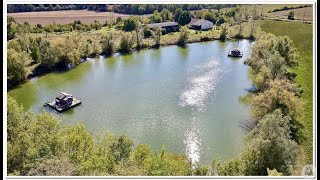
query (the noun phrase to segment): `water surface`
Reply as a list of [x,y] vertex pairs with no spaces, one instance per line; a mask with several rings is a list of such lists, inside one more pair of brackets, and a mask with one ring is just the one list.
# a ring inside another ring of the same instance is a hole
[[[127,55],[117,55],[112,57],[91,59],[70,71],[61,73],[51,73],[31,80],[8,93],[28,110],[36,112],[50,112],[61,118],[63,124],[71,124],[84,123],[89,131],[96,134],[105,131],[129,136],[136,143],[148,143],[155,149],[160,150],[163,144],[167,150],[179,153],[184,153],[195,163],[210,163],[213,158],[228,159],[238,154],[241,150],[245,131],[239,127],[239,122],[247,120],[249,116],[249,108],[239,102],[239,97],[245,95],[250,84],[247,73],[247,67],[242,63],[249,54],[250,50],[250,42],[246,40],[237,42],[222,42],[218,41],[189,44],[184,48],[176,46],[170,46],[157,49],[144,50]],[[42,105],[55,97],[60,90],[73,94],[82,100],[82,104],[75,108],[59,114]],[[228,51],[236,47],[241,49],[244,54],[243,58],[237,59],[227,57]]]

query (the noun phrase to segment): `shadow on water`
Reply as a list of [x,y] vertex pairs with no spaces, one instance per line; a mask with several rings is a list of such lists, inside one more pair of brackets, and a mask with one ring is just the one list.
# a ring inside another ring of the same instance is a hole
[[[38,100],[38,96],[37,94],[38,92],[35,84],[32,83],[33,80],[29,80],[31,81],[24,83],[26,84],[21,85],[17,88],[13,89],[8,92],[8,95],[16,99],[18,103],[19,103],[23,102],[23,106],[25,110],[29,110],[34,103]],[[23,90],[23,91],[21,90],[22,88]]]
[[177,46],[179,55],[181,55],[182,59],[186,60],[188,58],[189,52],[188,45],[183,45],[185,46]]
[[117,60],[119,59],[116,57],[112,57],[114,56],[110,57],[109,57],[105,59],[105,63],[108,69],[111,70],[115,70],[118,62]]
[[36,80],[39,82],[37,83],[42,85],[48,89],[52,90],[62,86],[66,84],[72,84],[79,83],[81,80],[87,73],[92,67],[92,63],[90,62],[85,62],[80,65],[68,71],[64,71],[54,72],[41,77]]

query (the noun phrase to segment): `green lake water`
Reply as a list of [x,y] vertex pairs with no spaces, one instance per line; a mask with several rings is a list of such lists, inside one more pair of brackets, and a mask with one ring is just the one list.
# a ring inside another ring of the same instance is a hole
[[[64,125],[73,125],[82,122],[90,132],[97,134],[104,132],[111,132],[118,135],[124,134],[131,138],[135,143],[148,143],[155,149],[159,151],[163,144],[168,151],[186,154],[193,162],[210,163],[213,158],[228,159],[238,154],[243,146],[245,131],[239,126],[239,122],[243,122],[250,118],[250,109],[239,101],[240,97],[246,94],[251,85],[248,75],[247,68],[243,63],[244,59],[250,54],[250,42],[246,40],[231,42],[223,42],[217,41],[189,44],[184,48],[176,46],[169,46],[156,49],[144,50],[127,55],[117,55],[107,58],[90,59],[70,71],[57,73],[52,73],[30,80],[19,87],[7,92],[28,110],[35,112],[49,112],[59,117]],[[83,101],[81,105],[60,114],[42,105],[47,101],[55,98],[59,91],[69,92]],[[233,48],[240,48],[245,55],[241,58],[229,58],[226,53]]]

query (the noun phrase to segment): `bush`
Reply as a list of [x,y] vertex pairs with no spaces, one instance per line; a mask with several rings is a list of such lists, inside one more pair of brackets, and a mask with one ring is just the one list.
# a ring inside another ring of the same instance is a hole
[[177,44],[179,45],[183,45],[182,46],[186,44],[188,40],[189,36],[189,30],[187,26],[183,26],[181,29]]
[[115,42],[114,37],[112,33],[109,33],[109,34],[103,37],[102,42],[102,54],[106,55],[110,55],[114,53],[115,51]]
[[16,50],[12,49],[8,49],[7,54],[7,77],[8,79],[12,84],[16,84],[26,80],[29,70],[28,66],[31,62],[32,61],[29,55],[25,52],[17,52]]
[[136,29],[137,25],[137,19],[134,17],[128,17],[130,18],[126,18],[124,21],[123,31],[124,30],[125,31],[130,32]]
[[288,19],[290,20],[294,20],[295,19],[294,16],[294,11],[290,11],[288,15]]
[[151,32],[149,28],[147,27],[146,26],[143,30],[144,37],[146,38],[151,37]]
[[126,53],[130,52],[132,47],[133,47],[134,42],[133,41],[132,35],[128,33],[124,33],[126,34],[123,34],[121,38],[120,43],[119,51],[122,53]]
[[227,30],[228,30],[226,25],[225,25],[221,26],[221,27],[219,39],[223,41],[226,39],[227,35]]

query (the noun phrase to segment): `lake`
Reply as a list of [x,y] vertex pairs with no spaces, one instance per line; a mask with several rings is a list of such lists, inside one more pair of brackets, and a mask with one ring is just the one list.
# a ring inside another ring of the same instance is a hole
[[[189,44],[185,47],[171,46],[139,51],[126,55],[117,55],[107,58],[102,57],[88,60],[70,71],[64,72],[55,72],[30,80],[19,87],[7,93],[24,106],[26,110],[37,112],[50,112],[61,119],[63,125],[73,125],[82,122],[91,133],[96,134],[104,132],[111,132],[117,135],[123,134],[129,137],[136,143],[146,143],[159,152],[163,144],[168,151],[185,154],[195,163],[211,163],[213,158],[228,159],[238,154],[243,146],[244,138],[246,131],[239,126],[239,122],[244,122],[250,118],[250,111],[249,107],[241,103],[239,98],[247,94],[247,90],[251,87],[247,67],[243,63],[250,53],[250,41],[246,40],[225,42],[215,41]],[[60,114],[55,112],[47,107],[43,107],[44,103],[55,98],[59,91],[68,92],[81,99],[83,104]],[[228,51],[236,47],[243,51],[243,58],[238,58],[227,57]]]

